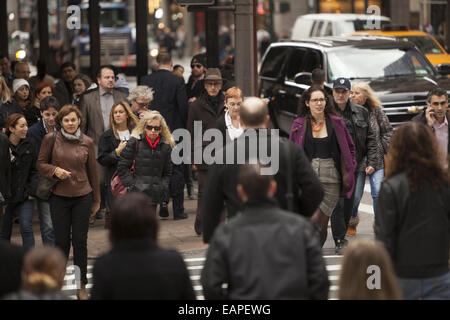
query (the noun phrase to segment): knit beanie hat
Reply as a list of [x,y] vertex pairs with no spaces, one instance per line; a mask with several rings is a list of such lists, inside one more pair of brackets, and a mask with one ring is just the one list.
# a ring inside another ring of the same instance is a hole
[[24,79],[15,79],[13,82],[13,89],[14,95],[20,87],[24,85],[28,86],[28,87],[30,90],[30,86],[28,82]]
[[198,63],[205,67],[206,67],[206,55],[205,53],[201,53],[194,56],[191,61],[191,65],[195,63]]

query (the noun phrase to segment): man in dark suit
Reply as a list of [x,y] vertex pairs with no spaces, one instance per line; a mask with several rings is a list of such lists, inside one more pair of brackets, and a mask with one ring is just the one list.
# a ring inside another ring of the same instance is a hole
[[10,244],[10,243],[0,238],[0,299],[7,294],[12,293],[19,290],[21,285],[21,275],[23,260],[26,250],[25,248]]
[[[172,132],[177,129],[186,127],[188,105],[185,85],[183,80],[172,73],[173,63],[170,54],[166,51],[161,51],[156,60],[157,64],[157,71],[149,75],[143,76],[140,83],[154,89],[154,98],[150,104],[150,109],[155,110],[161,113]],[[178,165],[172,164],[173,171],[170,184],[170,191],[173,202],[174,219],[185,219],[187,216],[184,211],[184,169],[182,164]],[[160,210],[161,217],[168,217],[167,203],[162,203]],[[166,200],[168,201],[168,194]]]

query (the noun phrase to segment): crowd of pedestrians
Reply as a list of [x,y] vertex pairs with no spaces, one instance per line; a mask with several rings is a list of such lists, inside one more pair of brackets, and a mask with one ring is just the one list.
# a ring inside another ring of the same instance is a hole
[[[426,110],[412,121],[393,130],[380,102],[366,83],[352,83],[346,78],[335,79],[331,93],[323,86],[324,73],[315,69],[313,85],[302,94],[289,138],[280,137],[269,129],[270,118],[267,100],[255,97],[244,98],[242,90],[232,84],[218,68],[208,68],[204,53],[192,57],[189,81],[185,85],[180,67],[175,68],[169,51],[161,50],[156,60],[158,70],[140,79],[140,86],[132,88],[118,81],[115,67],[100,66],[95,84],[85,75],[77,73],[75,65],[67,62],[61,66],[62,79],[52,80],[45,76],[45,65],[31,82],[28,64],[19,61],[11,72],[1,56],[0,95],[0,202],[1,207],[0,276],[0,295],[12,300],[33,299],[67,299],[60,293],[71,246],[74,265],[80,269],[81,283],[76,293],[79,299],[87,299],[88,228],[103,213],[113,249],[95,261],[91,299],[196,299],[185,263],[178,252],[162,249],[158,243],[158,216],[166,220],[170,215],[168,201],[172,198],[173,220],[187,219],[184,204],[184,187],[193,200],[193,178],[198,180],[197,208],[193,231],[209,244],[201,280],[205,299],[328,299],[330,284],[322,253],[330,221],[336,255],[344,254],[339,287],[339,299],[450,299],[449,244],[450,203],[448,101],[447,92],[437,88],[429,93]],[[357,238],[349,244],[348,237],[357,234],[358,210],[367,176],[370,182],[374,213],[375,240]],[[367,288],[367,268],[374,265],[381,268],[381,290]],[[190,144],[190,163],[175,163],[171,151]],[[41,236],[45,247],[34,248],[33,217],[36,209],[39,215]],[[18,216],[23,248],[7,244]],[[179,128],[191,134],[188,142],[173,133]],[[203,156],[212,150],[213,164]],[[214,139],[204,139],[211,132],[215,132]]]

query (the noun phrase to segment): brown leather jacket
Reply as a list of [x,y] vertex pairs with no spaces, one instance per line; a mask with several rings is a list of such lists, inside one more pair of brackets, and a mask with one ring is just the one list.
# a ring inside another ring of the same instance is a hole
[[40,173],[48,178],[52,178],[57,166],[71,172],[71,177],[65,180],[59,180],[53,188],[52,193],[59,196],[68,197],[77,197],[86,195],[93,191],[93,203],[100,203],[100,193],[95,151],[95,147],[92,139],[85,135],[81,134],[80,140],[73,141],[66,139],[58,130],[50,163],[50,153],[52,149],[53,141],[53,133],[49,133],[44,137],[37,162],[37,168]]

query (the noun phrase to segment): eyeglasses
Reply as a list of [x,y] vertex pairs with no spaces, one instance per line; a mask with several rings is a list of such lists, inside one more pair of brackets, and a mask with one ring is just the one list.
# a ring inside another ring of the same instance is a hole
[[440,105],[444,107],[444,106],[448,105],[448,101],[444,101],[440,102],[434,102],[430,104],[436,107],[438,107]]
[[150,103],[143,103],[145,102],[141,103],[138,103],[135,99],[134,102],[138,105],[140,109],[147,109],[149,104]]
[[199,69],[203,67],[201,64],[192,64],[191,67],[192,69],[197,68]]
[[161,130],[161,126],[153,126],[147,125],[146,128],[147,130],[152,131],[152,130],[159,131]]
[[315,98],[317,99],[310,99],[310,102],[316,103],[321,102],[319,103],[323,103],[327,101],[325,98],[317,98],[319,99]]

